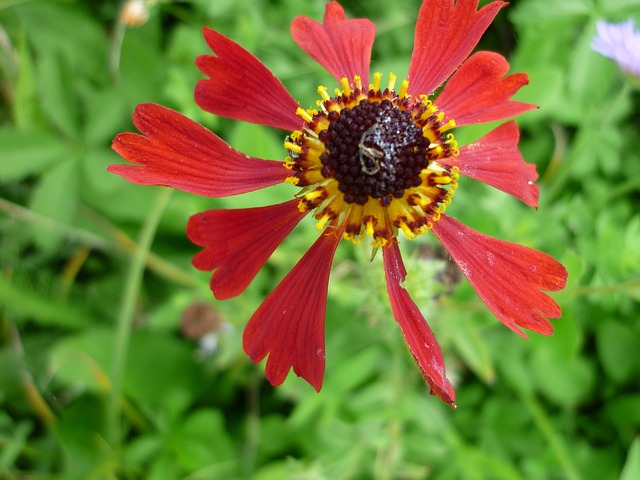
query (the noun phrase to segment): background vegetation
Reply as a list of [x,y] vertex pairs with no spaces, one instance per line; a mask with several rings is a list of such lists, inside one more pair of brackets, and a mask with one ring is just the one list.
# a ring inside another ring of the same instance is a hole
[[[459,397],[455,412],[428,393],[390,314],[379,258],[370,264],[368,248],[341,244],[334,264],[327,317],[327,375],[320,395],[292,373],[282,387],[272,389],[240,349],[243,326],[264,297],[318,235],[311,220],[301,223],[242,297],[217,303],[208,289],[208,274],[195,271],[189,262],[196,250],[183,233],[189,215],[210,208],[266,204],[291,198],[289,185],[231,199],[211,200],[159,188],[134,186],[104,170],[120,158],[109,149],[114,134],[134,129],[129,116],[137,103],[150,100],[176,109],[207,125],[238,149],[257,156],[282,158],[282,132],[216,118],[197,109],[191,93],[200,75],[192,60],[208,51],[199,31],[203,24],[218,30],[247,47],[278,75],[303,106],[315,103],[317,84],[334,85],[331,79],[292,42],[287,28],[294,15],[323,16],[323,0],[193,0],[150,5],[148,22],[128,29],[118,24],[119,0],[0,0],[0,478],[7,479],[435,479],[640,479],[640,99],[637,79],[626,79],[614,63],[589,49],[597,19],[640,19],[639,0],[516,0],[501,12],[480,45],[506,54],[514,70],[529,72],[531,83],[518,97],[542,106],[521,118],[523,155],[540,171],[541,201],[538,213],[499,192],[469,180],[463,181],[448,212],[485,233],[538,248],[563,261],[570,273],[568,288],[555,296],[565,312],[551,338],[533,334],[527,343],[502,326],[435,250],[432,236],[403,244],[409,276],[408,286],[439,338]],[[420,1],[343,0],[348,15],[372,17],[378,26],[372,69],[405,75]],[[464,144],[492,128],[484,125],[456,133]]]

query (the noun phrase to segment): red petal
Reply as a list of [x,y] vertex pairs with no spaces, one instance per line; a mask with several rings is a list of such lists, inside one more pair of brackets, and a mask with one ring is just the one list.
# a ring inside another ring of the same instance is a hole
[[517,147],[519,136],[517,124],[512,121],[498,127],[477,141],[461,148],[459,157],[445,159],[439,162],[449,166],[458,165],[461,173],[475,179],[483,182],[520,199],[527,205],[537,207],[538,203],[539,189],[535,182],[538,177],[535,165],[526,163]]
[[351,19],[347,20],[343,9],[336,1],[327,4],[324,17],[323,24],[304,16],[300,16],[294,19],[291,26],[292,37],[299,46],[338,80],[345,78],[352,80],[355,75],[359,75],[365,88],[368,83],[368,76],[372,47],[375,35],[375,25],[369,19]]
[[235,150],[214,134],[202,126],[177,112],[155,104],[138,104],[133,115],[134,124],[144,135],[125,133],[117,135],[111,147],[125,159],[138,166],[113,164],[108,167],[108,171],[115,173],[136,184],[169,186],[192,193],[213,197],[223,197],[252,191],[283,182],[290,174],[280,161],[270,161],[250,157]]
[[481,298],[493,314],[509,328],[523,337],[527,338],[519,326],[549,336],[553,330],[553,325],[544,317],[559,318],[562,311],[555,301],[540,290],[559,291],[566,285],[567,272],[561,264],[546,254],[521,245],[503,241],[482,234],[443,214],[439,221],[434,224],[433,231],[442,243]]
[[198,81],[195,91],[195,101],[202,109],[220,116],[292,131],[300,128],[302,121],[295,114],[298,104],[275,76],[253,55],[231,40],[213,30],[203,28],[205,40],[215,55],[203,55],[196,58],[196,66],[211,79]]
[[436,103],[448,119],[455,119],[456,126],[460,126],[503,119],[537,108],[535,105],[509,100],[520,88],[528,83],[528,76],[522,72],[503,77],[509,69],[509,64],[504,57],[495,52],[476,52],[459,68],[447,83],[438,97]]
[[249,284],[273,252],[284,239],[306,214],[298,210],[298,199],[281,204],[257,208],[229,210],[210,210],[195,215],[190,218],[187,228],[187,234],[192,242],[206,248],[193,257],[193,265],[200,270],[209,271],[215,270],[210,283],[211,289],[217,299],[222,300],[239,295]]
[[268,354],[265,376],[273,386],[282,384],[292,366],[297,375],[302,377],[319,392],[322,386],[325,366],[324,326],[329,276],[332,260],[341,236],[341,232],[332,232],[319,238],[291,271],[265,300],[251,318],[244,332],[243,343],[245,351],[256,364]]
[[410,351],[421,371],[432,393],[455,408],[455,392],[446,375],[443,355],[435,337],[424,318],[404,287],[403,283],[406,276],[406,271],[397,244],[391,242],[390,246],[383,249],[383,253],[386,283],[393,314],[401,329]]
[[478,0],[459,0],[454,4],[454,0],[425,0],[420,10],[415,30],[414,46],[408,76],[410,93],[416,96],[420,94],[430,94],[439,86],[456,70],[477,44],[480,38],[499,11],[507,3],[500,1],[492,2],[477,11]]

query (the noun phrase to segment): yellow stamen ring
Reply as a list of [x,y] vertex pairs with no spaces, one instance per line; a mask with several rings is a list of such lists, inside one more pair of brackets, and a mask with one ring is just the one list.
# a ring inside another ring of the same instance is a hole
[[[286,182],[301,186],[299,208],[301,212],[313,211],[319,231],[345,225],[343,237],[358,245],[365,236],[371,236],[374,249],[385,246],[402,231],[407,238],[412,239],[429,231],[450,203],[458,183],[458,168],[447,165],[460,153],[452,131],[456,122],[451,119],[444,122],[445,114],[424,95],[414,98],[408,92],[408,81],[403,81],[398,92],[394,90],[397,78],[390,73],[386,90],[381,90],[382,75],[376,71],[367,91],[363,90],[361,79],[356,75],[351,83],[345,78],[340,80],[341,89],[335,89],[335,97],[330,97],[326,87],[320,85],[317,90],[321,99],[317,103],[319,110],[298,108],[296,113],[304,122],[302,128],[292,133],[283,143],[289,154],[284,163],[291,173]],[[447,158],[447,164],[438,161]]]

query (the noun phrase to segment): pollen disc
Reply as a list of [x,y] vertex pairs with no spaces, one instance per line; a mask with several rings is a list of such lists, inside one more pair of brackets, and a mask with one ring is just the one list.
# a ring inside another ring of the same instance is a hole
[[394,91],[395,77],[391,75],[387,89],[380,90],[381,76],[378,72],[368,90],[364,91],[357,76],[351,85],[345,78],[341,82],[343,89],[337,89],[333,98],[329,96],[325,87],[317,88],[322,100],[318,101],[319,110],[298,109],[297,113],[304,121],[303,127],[290,135],[285,142],[289,155],[284,164],[293,171],[288,181],[301,187],[299,207],[301,211],[313,211],[320,230],[330,225],[334,227],[346,221],[345,237],[359,244],[364,233],[373,237],[373,247],[382,246],[397,235],[399,228],[409,239],[425,233],[450,201],[457,184],[457,168],[438,164],[439,159],[455,157],[459,152],[453,135],[447,132],[456,125],[452,119],[443,123],[444,115],[427,97],[415,99],[406,93],[408,82],[403,82],[399,92]]

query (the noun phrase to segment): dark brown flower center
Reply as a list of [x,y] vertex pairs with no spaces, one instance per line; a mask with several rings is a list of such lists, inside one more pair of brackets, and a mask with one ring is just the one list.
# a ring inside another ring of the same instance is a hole
[[343,228],[343,236],[357,244],[366,236],[372,237],[374,249],[385,245],[401,232],[410,239],[427,232],[450,202],[457,185],[458,167],[448,165],[459,152],[454,136],[448,131],[455,127],[454,119],[444,120],[444,114],[424,94],[413,98],[408,92],[408,81],[402,82],[399,91],[395,90],[396,77],[390,74],[387,89],[381,88],[381,73],[375,73],[370,87],[365,89],[356,75],[351,83],[346,78],[340,79],[341,89],[336,89],[333,98],[324,86],[317,87],[321,100],[317,101],[318,110],[297,108],[296,114],[303,120],[301,128],[291,133],[284,142],[288,155],[283,165],[292,171],[286,181],[299,186],[300,212],[314,211],[318,230]]
[[411,118],[411,112],[401,110],[388,100],[373,103],[363,99],[359,104],[352,108],[345,108],[340,113],[332,112],[327,116],[331,123],[320,139],[325,141],[326,152],[321,155],[322,173],[325,178],[333,178],[339,183],[338,188],[344,195],[345,202],[364,205],[370,197],[377,199],[385,206],[390,204],[393,197],[401,198],[407,188],[415,187],[421,184],[420,172],[428,166],[427,156],[429,141]]

